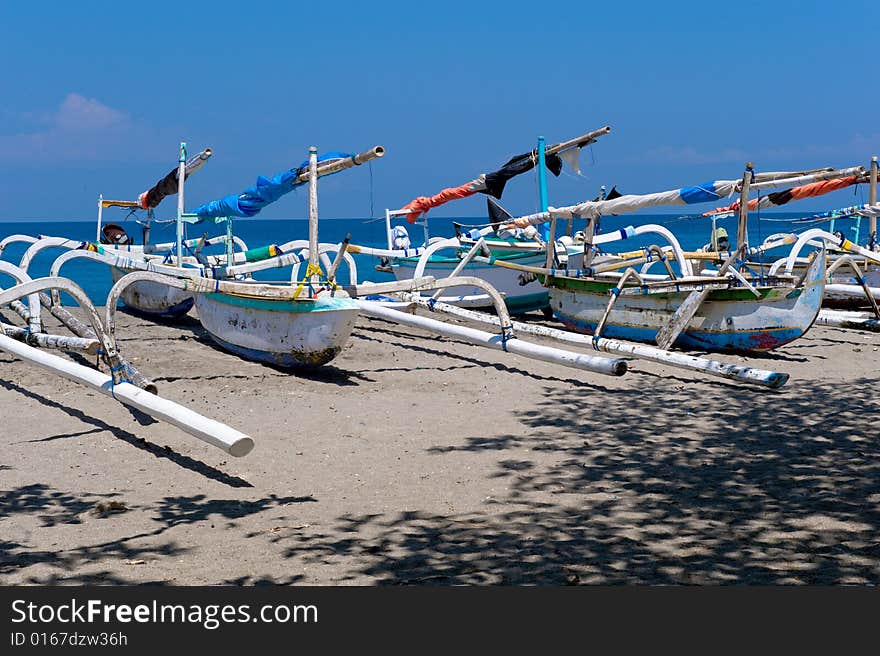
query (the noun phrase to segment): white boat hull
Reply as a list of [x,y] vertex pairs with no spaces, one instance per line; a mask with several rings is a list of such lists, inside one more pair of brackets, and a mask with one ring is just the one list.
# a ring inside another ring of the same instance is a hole
[[227,350],[248,359],[285,367],[316,367],[331,361],[343,349],[349,338],[360,310],[350,298],[323,296],[314,299],[287,301],[260,299],[221,293],[195,295],[195,304],[199,319],[214,341]]
[[[127,308],[136,312],[153,317],[173,319],[185,315],[193,306],[193,293],[151,281],[139,281],[131,284],[122,291],[121,298]],[[111,273],[114,283],[131,271],[111,266]]]
[[[796,288],[790,286],[758,287],[761,297],[757,298],[746,288],[718,289],[711,292],[674,343],[677,347],[713,351],[766,351],[780,346],[802,336],[816,320],[823,299],[825,262],[824,255],[816,258],[802,287]],[[650,343],[655,343],[658,331],[670,321],[675,312],[688,296],[690,291],[670,291],[661,293],[619,295],[602,331],[602,337]],[[614,282],[553,278],[550,290],[550,304],[555,316],[568,327],[576,331],[593,334],[605,313]]]

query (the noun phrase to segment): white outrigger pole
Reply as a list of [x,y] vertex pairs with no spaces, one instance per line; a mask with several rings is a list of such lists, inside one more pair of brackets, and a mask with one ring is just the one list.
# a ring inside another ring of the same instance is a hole
[[[244,456],[252,450],[254,445],[252,438],[226,425],[206,417],[128,382],[129,367],[116,351],[115,340],[106,329],[84,291],[72,281],[62,278],[50,277],[26,281],[6,290],[0,290],[0,305],[50,289],[60,289],[72,295],[88,315],[100,346],[100,354],[110,367],[112,373],[106,374],[17,341],[8,335],[5,327],[0,332],[0,350],[106,395],[125,405],[172,424],[193,436],[236,457]],[[39,345],[47,347],[69,348],[76,345],[61,338],[57,340],[45,340]]]
[[[512,328],[518,332],[549,338],[590,348],[614,355],[646,360],[673,367],[725,378],[738,382],[752,384],[775,389],[783,386],[790,379],[788,374],[739,366],[718,361],[661,349],[651,346],[612,339],[590,336],[544,326],[512,321]],[[466,309],[443,303],[433,303],[424,299],[417,299],[416,302],[438,312],[442,312],[468,320],[493,325],[500,325],[499,319],[486,313]]]
[[127,382],[114,383],[112,376],[19,342],[5,335],[0,335],[0,349],[25,361],[50,371],[67,379],[84,385],[125,405],[172,424],[191,435],[236,457],[247,455],[253,449],[254,443],[252,438],[224,424],[206,417],[172,401],[153,394]]

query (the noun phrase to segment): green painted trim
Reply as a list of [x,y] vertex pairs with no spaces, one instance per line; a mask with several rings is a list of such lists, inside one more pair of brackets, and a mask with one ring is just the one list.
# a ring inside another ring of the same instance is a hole
[[[748,289],[743,287],[727,289],[718,289],[710,291],[707,300],[718,301],[734,301],[749,300],[753,301],[785,297],[792,298],[792,287],[755,287],[761,297],[757,297]],[[599,281],[592,279],[580,279],[560,277],[550,277],[550,286],[558,290],[579,293],[589,293],[607,296],[616,283],[612,281]],[[644,294],[653,298],[666,298],[687,297],[693,290],[686,291],[670,291]],[[626,285],[624,289],[638,288],[638,285]],[[793,291],[800,293],[799,289]]]
[[509,298],[505,298],[505,303],[509,311],[513,313],[518,313],[541,309],[549,305],[549,295],[547,291]]

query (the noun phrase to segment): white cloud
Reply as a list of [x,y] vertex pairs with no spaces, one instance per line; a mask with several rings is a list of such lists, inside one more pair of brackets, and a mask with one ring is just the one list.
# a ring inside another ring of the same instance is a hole
[[20,114],[29,124],[29,128],[16,134],[0,136],[0,164],[23,166],[34,166],[85,161],[118,161],[133,147],[150,145],[144,127],[137,124],[124,112],[108,106],[96,99],[87,97],[77,93],[69,93],[55,110],[47,111],[32,110]]
[[96,99],[88,98],[76,93],[69,93],[54,116],[54,128],[63,132],[104,130],[110,128],[117,128],[123,126],[130,121],[126,114],[105,105]]

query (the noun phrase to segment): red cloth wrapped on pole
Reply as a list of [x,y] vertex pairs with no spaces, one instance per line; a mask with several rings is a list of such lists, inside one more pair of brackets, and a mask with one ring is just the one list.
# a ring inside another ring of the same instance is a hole
[[[852,176],[844,178],[815,182],[751,199],[748,204],[749,211],[756,209],[782,205],[794,200],[799,200],[804,198],[820,196],[864,181],[864,176]],[[709,216],[723,212],[738,211],[740,202],[736,201],[725,207],[720,207],[704,213],[703,216]]]
[[414,210],[407,215],[407,221],[411,224],[430,209],[455,199],[465,198],[474,194],[481,190],[477,186],[479,178],[457,187],[452,187],[441,190],[438,194],[430,197],[420,196],[415,199],[401,208],[403,210]]

